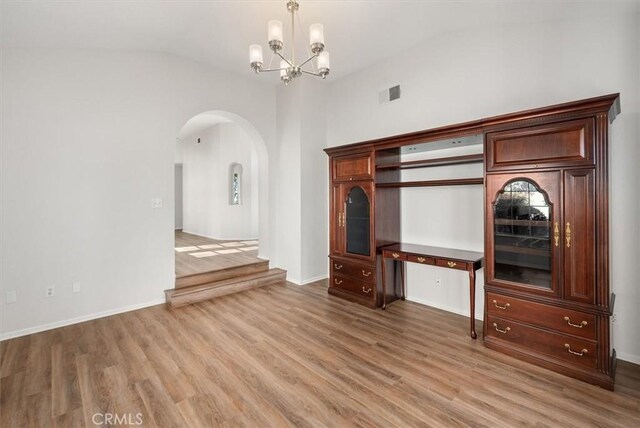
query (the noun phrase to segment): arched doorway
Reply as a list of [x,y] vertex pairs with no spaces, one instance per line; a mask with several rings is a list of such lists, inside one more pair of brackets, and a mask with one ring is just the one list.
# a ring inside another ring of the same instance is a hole
[[[176,276],[175,290],[168,290],[167,300],[172,306],[182,304],[189,299],[180,294],[197,285],[202,292],[202,288],[218,286],[221,281],[245,279],[258,286],[269,284],[276,280],[284,280],[284,271],[269,269],[268,198],[269,177],[266,144],[251,123],[236,114],[222,111],[207,111],[194,116],[186,122],[179,132],[176,141],[175,171],[176,175],[176,221],[183,220],[176,232],[175,258]],[[214,291],[206,289],[202,294],[209,295]]]

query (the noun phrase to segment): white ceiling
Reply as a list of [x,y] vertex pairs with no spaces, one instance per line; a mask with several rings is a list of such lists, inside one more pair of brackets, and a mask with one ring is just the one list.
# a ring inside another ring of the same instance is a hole
[[[66,48],[159,51],[183,56],[224,70],[247,75],[252,73],[248,65],[248,46],[252,43],[262,43],[267,60],[267,23],[271,18],[287,22],[286,0],[180,1],[139,0],[85,1],[54,0],[40,1],[12,1],[2,0],[2,44],[6,47]],[[324,23],[326,49],[331,53],[332,67],[330,79],[343,76],[393,55],[394,50],[409,48],[437,35],[453,31],[499,25],[515,25],[530,22],[563,19],[575,15],[584,5],[566,1],[455,1],[299,0],[301,20],[306,33],[309,25],[315,22]],[[285,46],[290,29],[285,26]],[[307,39],[300,41],[300,53]],[[277,82],[277,76],[271,76],[270,81]]]

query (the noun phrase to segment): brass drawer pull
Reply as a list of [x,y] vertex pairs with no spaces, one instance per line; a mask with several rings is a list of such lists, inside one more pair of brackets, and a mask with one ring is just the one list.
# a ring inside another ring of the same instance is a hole
[[505,310],[510,307],[510,303],[505,303],[505,305],[503,306],[498,305],[497,301],[495,300],[493,300],[493,303],[496,308],[500,309]]
[[417,258],[418,262],[423,263],[426,261],[426,258],[422,257],[419,257]]
[[343,284],[342,283],[343,281],[342,280],[334,279],[334,283],[337,285]]
[[566,225],[565,236],[566,234],[566,247],[569,248],[570,248],[571,244],[571,226],[569,222],[567,222]]
[[498,327],[497,323],[494,322],[493,325],[496,331],[501,332],[499,333],[505,334],[511,330],[510,327],[507,327],[503,330],[502,330]]
[[365,289],[364,285],[362,288],[362,290],[363,292],[368,294],[369,293],[372,291],[372,288]]
[[395,258],[401,257],[400,256],[400,254],[398,253],[392,253],[392,257]]
[[452,268],[456,266],[458,264],[455,262],[450,261],[448,262],[447,263],[448,267]]
[[586,349],[582,349],[581,352],[577,352],[573,351],[568,343],[565,343],[565,347],[568,351],[570,353],[574,355],[581,356],[583,356],[588,353],[588,350]]
[[335,269],[338,270],[342,269],[343,265],[334,264]]
[[566,316],[565,315],[564,319],[570,327],[571,326],[577,328],[582,328],[588,324],[588,322],[587,321],[583,321],[579,324],[575,324],[571,323],[570,317]]
[[366,277],[369,277],[372,273],[371,271],[367,272],[364,271],[366,270],[362,270],[362,275]]

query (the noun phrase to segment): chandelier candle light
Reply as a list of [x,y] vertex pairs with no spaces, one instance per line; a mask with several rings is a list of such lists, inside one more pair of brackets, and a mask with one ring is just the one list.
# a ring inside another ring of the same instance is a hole
[[[324,50],[324,37],[322,24],[312,24],[309,29],[310,48],[311,54],[304,62],[296,65],[295,56],[295,14],[299,8],[299,3],[295,0],[289,0],[287,3],[287,9],[291,15],[291,58],[289,59],[283,56],[281,52],[284,46],[283,37],[283,25],[281,21],[275,20],[268,21],[268,39],[269,47],[276,56],[280,57],[279,68],[263,68],[263,55],[262,46],[257,44],[250,45],[249,49],[250,55],[250,64],[253,70],[257,73],[264,72],[279,71],[281,80],[286,84],[304,73],[325,79],[329,73],[330,67],[330,60],[329,53]],[[302,69],[306,64],[310,64],[315,70],[311,71]],[[313,59],[317,58],[317,68],[313,66]]]

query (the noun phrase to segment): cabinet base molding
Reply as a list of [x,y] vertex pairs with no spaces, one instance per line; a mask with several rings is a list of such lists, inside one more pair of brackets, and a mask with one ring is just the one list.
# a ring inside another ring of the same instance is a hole
[[615,349],[613,351],[611,357],[611,367],[609,373],[600,373],[582,369],[576,365],[568,364],[562,362],[543,354],[537,353],[528,348],[522,348],[504,341],[490,337],[484,337],[484,345],[488,348],[497,351],[523,361],[569,376],[612,391],[614,390],[614,383],[616,363],[617,363]]

